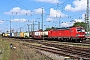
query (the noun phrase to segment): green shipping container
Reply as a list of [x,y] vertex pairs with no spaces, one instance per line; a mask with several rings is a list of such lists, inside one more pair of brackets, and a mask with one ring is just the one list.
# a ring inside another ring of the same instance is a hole
[[17,33],[17,37],[20,37],[20,33]]
[[29,33],[27,32],[25,32],[24,35],[25,38],[29,38]]

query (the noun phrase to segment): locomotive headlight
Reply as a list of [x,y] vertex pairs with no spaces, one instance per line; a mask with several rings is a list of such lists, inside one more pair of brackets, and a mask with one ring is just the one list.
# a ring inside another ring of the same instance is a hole
[[76,34],[76,37],[81,36],[86,36],[84,35]]
[[80,34],[76,34],[76,37],[80,36],[78,35]]

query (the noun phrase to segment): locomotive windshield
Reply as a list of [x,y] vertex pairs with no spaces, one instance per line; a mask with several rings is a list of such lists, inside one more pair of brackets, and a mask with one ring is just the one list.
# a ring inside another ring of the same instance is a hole
[[77,29],[78,32],[85,32],[85,30],[81,28]]

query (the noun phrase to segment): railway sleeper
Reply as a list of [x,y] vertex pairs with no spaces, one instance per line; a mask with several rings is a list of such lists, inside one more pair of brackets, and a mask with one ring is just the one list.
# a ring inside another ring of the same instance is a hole
[[84,57],[89,57],[90,59],[90,55],[84,54],[80,55]]

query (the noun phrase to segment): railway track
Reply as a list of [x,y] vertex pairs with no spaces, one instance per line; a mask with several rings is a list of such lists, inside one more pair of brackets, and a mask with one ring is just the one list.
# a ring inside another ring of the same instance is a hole
[[[67,43],[63,43],[59,44],[61,43],[57,44],[58,42],[47,41],[37,40],[30,40],[24,39],[19,41],[23,41],[31,43],[42,44],[37,46],[38,45],[25,44],[26,43],[22,44],[25,45],[29,47],[32,46],[32,47],[37,49],[46,51],[51,52],[55,54],[63,55],[64,56],[68,56],[72,58],[76,59],[76,58],[80,60],[80,59],[85,60],[90,60],[90,48],[90,44],[86,44],[80,43],[78,44],[74,43],[76,44],[70,43],[71,44]],[[83,45],[84,46],[85,44],[85,47],[81,47],[75,46],[73,45]],[[87,45],[89,48],[85,48]]]
[[43,43],[44,45],[53,47],[61,49],[62,51],[68,53],[66,54],[70,53],[68,54],[79,55],[77,56],[81,57],[79,56],[84,57],[87,56],[85,57],[90,58],[90,48],[87,48],[77,47],[70,45],[72,46],[68,45],[69,46],[65,45],[60,45],[47,43]]
[[85,39],[82,43],[90,44],[90,39],[86,40]]
[[[70,45],[62,45],[62,44],[56,44],[56,43],[52,43],[52,42],[51,43],[49,42],[48,44],[47,42],[43,42],[43,41],[38,41],[38,43],[47,46],[58,48],[56,51],[58,51],[59,53],[58,54],[60,53],[62,55],[70,56],[70,57],[76,57],[76,58],[79,58],[79,59],[82,58],[82,59],[88,59],[89,60],[90,59],[90,48],[82,48],[82,47],[76,47],[70,44]],[[89,44],[87,45],[86,44],[82,44],[83,46],[90,46]],[[63,53],[60,53],[60,52],[63,52]],[[80,44],[77,44],[80,45]],[[43,50],[41,49],[41,50]],[[58,50],[58,49],[60,49]],[[34,41],[35,42],[35,41]],[[74,44],[75,45],[75,44]],[[45,47],[44,47],[45,48]],[[50,48],[49,48],[50,49]],[[46,49],[47,50],[47,49]],[[51,49],[52,50],[52,49]],[[57,53],[57,52],[56,53]]]
[[90,58],[90,52],[88,53],[87,54],[86,50],[78,50],[78,48],[74,48],[76,49],[74,51],[73,47],[66,48],[68,47],[64,46],[62,47],[64,48],[59,48],[51,47],[40,45],[41,46],[37,45],[39,46],[35,45],[27,44],[22,44],[25,45],[29,47],[31,47],[32,45],[33,48],[45,51],[51,52],[55,54],[66,56],[69,56],[70,58],[77,59],[82,59],[80,58],[89,60]]
[[[55,46],[58,45],[56,46],[63,45],[73,46],[85,48],[90,48],[90,44],[85,43],[87,42],[83,43],[78,43],[68,42],[64,42],[54,41],[42,40],[37,40],[29,39],[31,40],[25,39],[23,39],[23,41],[35,43],[44,44],[44,45],[50,44],[54,46],[55,44]],[[90,41],[90,40],[88,41],[89,43]],[[48,46],[49,46],[50,45],[48,45]]]

